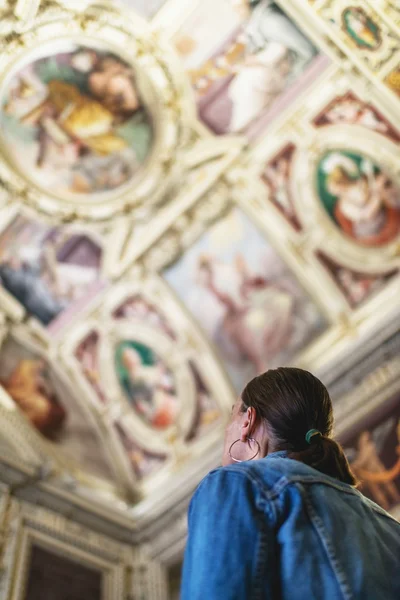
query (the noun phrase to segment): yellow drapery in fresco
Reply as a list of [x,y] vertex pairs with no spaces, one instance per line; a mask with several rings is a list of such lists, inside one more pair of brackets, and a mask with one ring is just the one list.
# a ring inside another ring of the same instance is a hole
[[58,115],[56,120],[46,124],[48,131],[50,126],[54,136],[58,134],[56,130],[60,130],[59,134],[62,139],[66,135],[71,138],[79,140],[87,147],[98,155],[106,156],[127,147],[127,143],[124,139],[113,132],[114,122],[114,114],[99,102],[81,93],[75,85],[57,80],[51,80],[48,85],[49,94],[44,103],[32,111],[24,120],[31,119],[40,113],[44,104],[48,102],[54,107]]

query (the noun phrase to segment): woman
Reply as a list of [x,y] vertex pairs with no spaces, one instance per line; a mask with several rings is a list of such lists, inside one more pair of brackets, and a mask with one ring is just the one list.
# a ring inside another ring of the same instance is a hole
[[270,599],[311,600],[396,600],[400,597],[400,524],[384,511],[355,489],[356,482],[341,448],[331,437],[333,421],[331,400],[324,385],[310,373],[294,368],[281,368],[267,372],[251,380],[234,406],[226,434],[223,461],[224,467],[211,472],[200,485],[193,498],[189,512],[189,535],[184,566],[181,600],[196,600],[204,597],[210,600]]

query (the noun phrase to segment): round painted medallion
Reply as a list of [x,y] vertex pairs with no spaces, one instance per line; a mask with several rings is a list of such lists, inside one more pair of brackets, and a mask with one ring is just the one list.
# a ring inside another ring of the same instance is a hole
[[326,152],[319,161],[317,167],[317,187],[320,200],[330,217],[344,234],[360,245],[371,247],[378,247],[390,243],[400,234],[400,188],[382,168],[368,157],[359,153],[339,149]]
[[152,148],[153,126],[149,112],[144,105],[133,68],[115,53],[93,46],[66,42],[57,46],[57,52],[51,51],[49,47],[33,60],[19,64],[8,79],[1,97],[1,129],[6,153],[19,171],[47,193],[77,200],[85,196],[97,203],[105,193],[120,191],[130,183],[145,162]]
[[135,413],[148,425],[157,430],[168,428],[175,423],[177,417],[178,399],[174,377],[173,373],[148,345],[137,341],[120,341],[115,352],[115,367],[120,385]]

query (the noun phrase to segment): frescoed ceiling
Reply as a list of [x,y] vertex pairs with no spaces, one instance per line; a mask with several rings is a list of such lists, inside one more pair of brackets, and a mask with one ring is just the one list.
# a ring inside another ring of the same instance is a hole
[[[60,473],[69,474],[69,491],[137,509],[137,514],[161,514],[192,489],[209,468],[217,466],[223,432],[231,407],[246,381],[261,371],[281,365],[298,365],[318,373],[335,391],[355,364],[397,333],[399,321],[400,216],[399,121],[400,14],[393,1],[325,0],[190,0],[102,2],[36,1],[29,5],[11,1],[3,3],[0,48],[0,339],[0,446],[28,461],[52,460]],[[335,394],[341,430],[355,461],[363,428],[386,439],[375,447],[391,462],[395,453],[397,408],[392,411],[397,368],[395,351],[376,360],[378,393],[364,402],[352,389]]]

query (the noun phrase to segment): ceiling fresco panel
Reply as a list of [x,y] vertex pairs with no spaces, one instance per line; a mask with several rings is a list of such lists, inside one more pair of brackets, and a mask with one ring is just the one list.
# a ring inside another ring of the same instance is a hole
[[[200,3],[174,38],[175,45],[182,58],[197,99],[199,119],[216,135],[232,133],[243,134],[252,139],[260,135],[267,124],[305,89],[327,65],[327,61],[317,59],[318,51],[296,24],[281,9],[278,5],[268,0],[247,3],[224,0],[218,3],[218,17],[210,21],[209,15],[215,12],[215,3],[208,1]],[[312,66],[316,60],[319,66]]]
[[3,291],[11,296],[27,313],[50,331],[59,329],[68,319],[68,315],[83,309],[85,305],[107,284],[102,272],[102,257],[103,253],[100,240],[84,230],[53,227],[42,221],[19,214],[0,232],[0,280]]
[[242,389],[247,380],[260,373],[279,364],[289,364],[298,352],[324,330],[325,322],[317,308],[306,296],[273,249],[244,214],[235,208],[230,214],[216,224],[165,273],[166,279],[202,326],[218,348],[238,392]]

